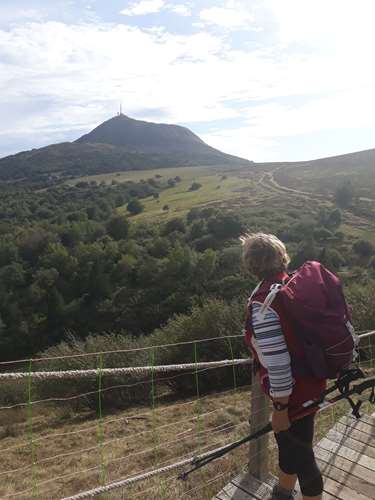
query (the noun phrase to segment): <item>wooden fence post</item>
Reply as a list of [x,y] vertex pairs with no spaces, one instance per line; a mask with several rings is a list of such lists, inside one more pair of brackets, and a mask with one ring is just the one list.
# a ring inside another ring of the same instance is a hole
[[[270,414],[269,399],[263,392],[261,388],[258,376],[253,375],[252,379],[251,400],[250,432],[252,433],[265,426],[269,422]],[[269,470],[269,452],[268,448],[269,442],[269,435],[267,434],[250,442],[249,457],[249,473],[253,476],[262,481],[268,476]]]

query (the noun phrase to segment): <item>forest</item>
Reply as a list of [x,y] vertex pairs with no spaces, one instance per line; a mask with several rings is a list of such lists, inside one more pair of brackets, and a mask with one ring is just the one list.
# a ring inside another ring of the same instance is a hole
[[[223,206],[192,207],[180,216],[173,214],[162,220],[136,218],[149,198],[159,202],[159,196],[182,182],[180,175],[170,178],[157,175],[150,178],[123,182],[80,181],[72,185],[64,184],[42,189],[3,189],[0,205],[0,349],[2,361],[30,356],[69,339],[84,340],[87,336],[110,332],[130,338],[149,335],[180,314],[190,314],[194,307],[204,307],[209,300],[221,300],[228,304],[235,300],[243,304],[254,285],[254,278],[244,275],[240,262],[241,248],[238,238],[244,232],[259,231],[274,232],[286,242],[293,258],[290,268],[295,268],[307,259],[318,259],[334,272],[342,272],[349,294],[356,296],[374,288],[375,264],[375,246],[366,239],[351,239],[341,230],[344,209],[339,188],[335,203],[318,207],[315,211],[298,212],[285,205],[276,215],[271,209]],[[357,321],[359,328],[366,328],[372,320],[363,313]],[[200,190],[201,184],[195,181],[188,190]],[[358,287],[358,279],[366,285]],[[168,205],[161,209],[168,212]]]

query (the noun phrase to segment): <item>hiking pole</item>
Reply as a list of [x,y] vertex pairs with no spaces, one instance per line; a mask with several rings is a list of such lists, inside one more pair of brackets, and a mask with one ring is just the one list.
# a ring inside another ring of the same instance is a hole
[[208,463],[219,458],[227,453],[233,449],[238,447],[253,439],[256,439],[271,431],[273,426],[269,422],[267,425],[254,433],[234,442],[220,448],[211,454],[193,458],[192,462],[193,468],[185,472],[181,473],[178,477],[178,479],[185,480],[190,473],[202,467]]
[[[344,374],[344,382],[340,382],[341,378],[330,388],[323,392],[323,396],[319,400],[311,401],[304,403],[302,412],[300,409],[296,412],[291,414],[291,418],[297,420],[307,415],[311,409],[318,408],[318,412],[323,410],[336,404],[344,399],[348,400],[352,408],[352,412],[355,417],[360,419],[359,409],[363,402],[361,399],[355,404],[350,397],[354,394],[360,395],[366,390],[371,388],[372,392],[369,399],[370,403],[375,403],[375,376],[367,378],[359,384],[355,385],[350,389],[348,384],[352,381],[357,379],[363,377],[363,371],[359,370],[352,370],[348,373]],[[180,474],[177,479],[186,480],[189,474],[209,463],[214,460],[221,457],[230,451],[238,447],[271,431],[273,426],[269,422],[266,426],[256,432],[216,450],[210,454],[205,454],[202,456],[193,458],[191,463],[194,467],[187,471]],[[328,400],[324,399],[326,395],[337,389],[340,391],[340,394]],[[346,390],[343,389],[343,383],[346,388]]]
[[[234,449],[254,439],[256,439],[272,431],[272,426],[270,422],[267,425],[255,432],[223,447],[209,454],[205,454],[204,456],[193,458],[192,462],[193,468],[185,472],[181,473],[178,477],[178,479],[185,480],[190,473],[219,458]],[[323,402],[325,396],[338,388],[338,380],[332,387],[323,392],[322,398],[317,401],[309,401],[304,409],[303,413]],[[348,374],[346,382],[351,383],[348,381],[359,377],[357,376]],[[316,403],[313,407],[312,403]],[[363,375],[361,371],[361,376]]]

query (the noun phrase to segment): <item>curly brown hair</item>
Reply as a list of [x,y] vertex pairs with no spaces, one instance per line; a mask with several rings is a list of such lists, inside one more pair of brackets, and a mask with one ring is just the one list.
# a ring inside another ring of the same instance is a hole
[[289,263],[290,259],[285,246],[283,242],[278,239],[274,234],[254,233],[252,234],[246,234],[240,237],[243,247],[243,251],[242,258],[245,269],[261,279],[269,278],[282,271],[286,271]]

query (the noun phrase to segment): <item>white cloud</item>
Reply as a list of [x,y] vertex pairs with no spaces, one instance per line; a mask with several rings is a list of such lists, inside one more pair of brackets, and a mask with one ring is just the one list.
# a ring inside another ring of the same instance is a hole
[[175,3],[168,3],[164,0],[141,0],[134,2],[127,8],[123,9],[120,13],[127,16],[137,16],[158,13],[162,11],[169,11],[182,16],[186,17],[191,16],[191,8],[187,5]]
[[[280,156],[280,145],[288,138],[293,138],[297,143],[301,135],[305,137],[317,133],[333,131],[375,128],[375,103],[372,97],[374,90],[370,87],[364,87],[359,91],[346,91],[324,97],[316,97],[299,105],[291,105],[272,103],[253,106],[241,109],[241,117],[245,120],[245,124],[234,128],[217,130],[203,135],[203,139],[213,146],[233,154],[257,161],[279,161],[285,159]],[[346,144],[342,144],[341,151],[335,143],[334,150],[326,155],[348,152]],[[323,157],[326,153],[319,153],[319,146],[317,143],[315,157]],[[310,155],[296,159],[311,159]],[[295,152],[291,152],[292,157]]]
[[300,105],[292,105],[270,104],[254,106],[243,110],[248,124],[252,131],[253,136],[267,138],[286,136],[294,136],[328,130],[332,130],[375,127],[375,103],[373,99],[373,87],[363,87],[362,89],[350,90],[339,92],[323,97],[315,97]]
[[239,127],[235,129],[223,129],[219,131],[211,132],[201,135],[201,138],[210,145],[229,154],[255,161],[265,161],[265,157],[269,161],[277,161],[279,158],[277,148],[278,144],[275,140],[267,138],[255,137],[253,131],[250,127]]
[[7,26],[10,24],[18,22],[23,22],[26,20],[39,20],[44,17],[45,13],[39,10],[30,8],[22,8],[13,6],[5,5],[0,5],[0,25]]
[[205,23],[228,29],[237,29],[248,28],[254,24],[254,17],[249,7],[243,4],[233,0],[226,2],[225,7],[212,7],[201,10],[199,17]]
[[353,44],[357,46],[362,44],[373,31],[373,20],[375,16],[375,2],[371,0],[313,0],[282,0],[264,0],[279,24],[279,33],[281,41],[288,43],[293,42],[307,42],[311,44],[318,42],[328,43],[343,48]]
[[170,11],[176,14],[187,17],[192,15],[191,9],[185,5],[181,4],[168,4],[167,7]]
[[160,12],[165,5],[165,0],[140,0],[132,3],[129,7],[122,10],[121,14],[128,16],[134,16],[151,14]]
[[[258,27],[260,19],[269,21],[260,24],[263,28],[262,40],[270,34],[270,25],[278,37],[275,42],[256,49],[245,46],[233,50],[227,32],[213,34],[204,30],[188,35],[171,34],[164,28],[146,30],[121,24],[40,22],[17,24],[0,31],[0,115],[6,117],[0,123],[0,134],[24,135],[24,144],[40,145],[69,138],[91,128],[117,111],[119,101],[123,102],[124,112],[137,118],[174,123],[212,122],[225,119],[242,120],[236,128],[209,133],[204,136],[212,145],[232,153],[261,160],[275,155],[277,138],[324,130],[375,126],[374,117],[375,74],[372,63],[375,35],[371,25],[375,4],[361,0],[362,10],[355,11],[352,0],[331,1],[337,10],[341,5],[340,17],[332,7],[323,8],[322,0],[310,2],[291,0],[261,0],[262,10],[254,10]],[[228,17],[227,27],[240,26],[240,20]],[[180,4],[165,0],[160,8],[164,10]],[[226,9],[234,9],[235,2],[226,2]],[[307,10],[298,7],[300,1]],[[325,19],[319,23],[323,12]]]

